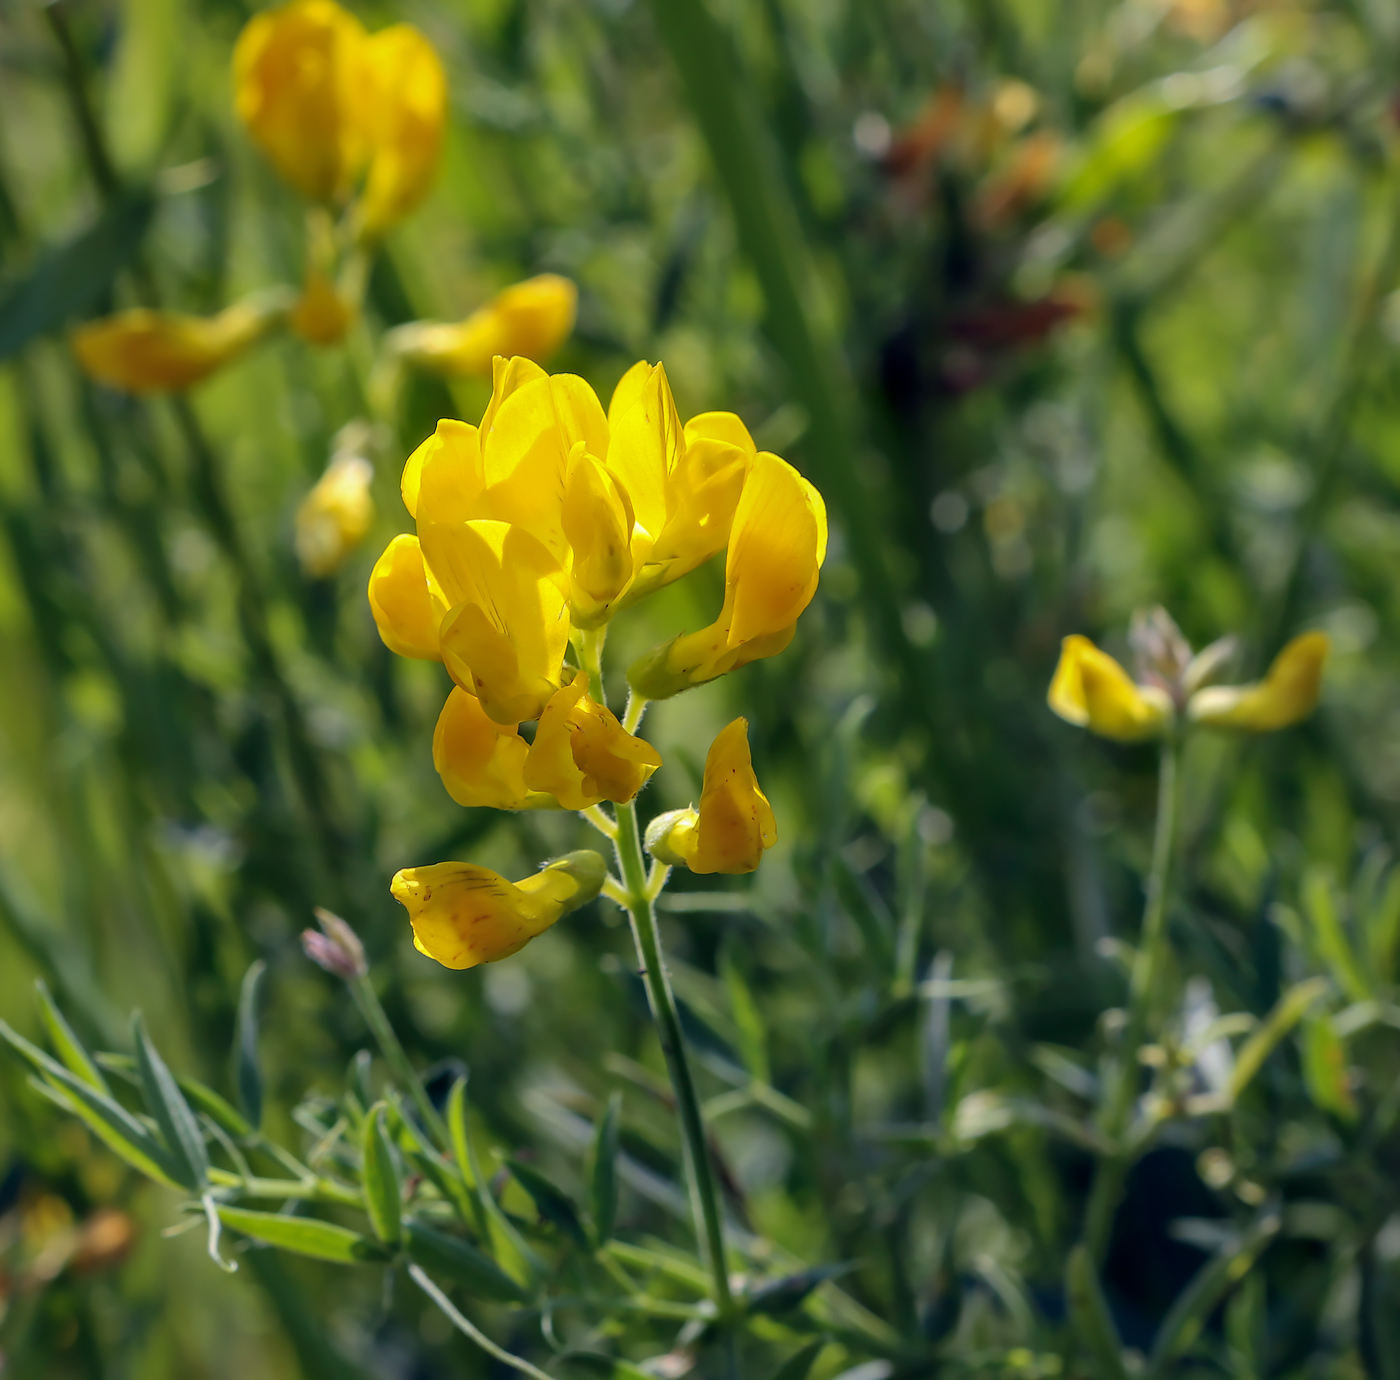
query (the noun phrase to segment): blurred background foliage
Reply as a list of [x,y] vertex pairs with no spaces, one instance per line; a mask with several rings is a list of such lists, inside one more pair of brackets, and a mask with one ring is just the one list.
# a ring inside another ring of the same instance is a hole
[[[1106,745],[1053,719],[1043,701],[1061,635],[1082,630],[1120,653],[1133,609],[1163,603],[1197,646],[1234,630],[1254,673],[1301,627],[1324,626],[1335,644],[1323,709],[1303,727],[1261,740],[1194,739],[1187,755],[1181,874],[1170,916],[1174,964],[1153,1019],[1166,1044],[1226,1011],[1264,1017],[1291,983],[1322,973],[1331,994],[1274,1052],[1233,1110],[1178,1118],[1130,1177],[1103,1276],[1123,1342],[1144,1352],[1196,1270],[1268,1201],[1283,1208],[1278,1238],[1181,1359],[1181,1374],[1400,1378],[1400,1057],[1397,1053],[1400,547],[1400,188],[1396,120],[1400,11],[1381,0],[1296,5],[1224,0],[859,0],[415,0],[355,6],[371,29],[403,18],[429,34],[448,67],[453,113],[437,189],[375,256],[364,319],[336,350],[278,339],[180,400],[143,402],[93,387],[74,367],[64,329],[143,298],[199,313],[302,272],[303,212],[235,125],[227,64],[250,7],[239,0],[6,0],[0,31],[0,1014],[32,1033],[31,981],[44,976],[86,1037],[121,1050],[126,1010],[139,1004],[172,1065],[226,1092],[240,980],[254,958],[270,965],[261,1038],[270,1127],[294,1143],[291,1109],[307,1091],[336,1095],[366,1032],[340,986],[304,960],[296,937],[317,904],[342,912],[364,936],[384,1003],[419,1066],[467,1064],[483,1141],[580,1184],[583,1133],[616,1088],[631,1162],[674,1179],[679,1155],[627,929],[608,901],[580,911],[507,963],[454,975],[418,956],[386,883],[397,867],[461,856],[521,876],[544,854],[586,843],[577,820],[459,810],[432,772],[430,742],[446,676],[381,646],[363,592],[373,556],[409,522],[396,493],[402,460],[441,416],[478,417],[487,387],[414,378],[374,433],[376,529],[339,575],[309,581],[294,559],[293,512],[366,400],[377,336],[412,317],[459,318],[510,281],[552,270],[579,283],[579,328],[554,363],[607,390],[635,358],[664,359],[682,414],[730,408],[823,488],[837,528],[821,588],[790,652],[655,708],[647,728],[667,760],[647,803],[685,805],[714,731],[744,712],[781,838],[754,881],[723,893],[687,877],[668,894],[665,928],[725,1167],[728,1211],[776,1259],[852,1263],[840,1287],[886,1326],[832,1341],[813,1374],[1076,1373],[1062,1280],[1090,1178],[1095,1071],[1125,991],[1121,946],[1135,939],[1156,793],[1153,750]],[[254,1253],[229,1282],[189,1236],[162,1240],[175,1208],[26,1087],[19,1065],[0,1061],[0,1373],[17,1377],[497,1375],[439,1316],[376,1277]],[[712,616],[723,580],[711,566],[618,621],[610,666]],[[634,1183],[621,1203],[625,1233],[688,1241],[688,1227]],[[538,1320],[500,1312],[495,1335],[543,1362]],[[752,1343],[762,1375],[792,1349],[781,1329]],[[679,1356],[658,1322],[626,1354]]]

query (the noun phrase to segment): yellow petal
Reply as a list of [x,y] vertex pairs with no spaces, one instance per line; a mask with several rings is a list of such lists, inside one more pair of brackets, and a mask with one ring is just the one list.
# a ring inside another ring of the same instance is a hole
[[634,574],[631,544],[634,517],[627,490],[595,457],[588,454],[582,441],[576,444],[567,463],[561,518],[562,531],[569,545],[570,595],[571,622],[576,629],[594,628],[606,620],[613,605],[626,590]]
[[305,283],[301,295],[290,311],[289,323],[295,332],[310,343],[323,346],[333,345],[342,339],[354,318],[352,310],[341,298],[334,284],[315,264],[308,266]]
[[644,360],[640,360],[630,367],[616,385],[610,400],[608,411],[608,419],[610,430],[621,418],[640,398],[642,391],[650,379],[656,367]]
[[696,415],[685,424],[684,432],[687,445],[692,445],[704,439],[738,447],[752,460],[758,453],[749,430],[735,413],[715,411]]
[[562,574],[556,560],[538,540],[519,527],[488,520],[475,520],[452,527],[420,523],[420,535],[428,568],[452,593],[452,605],[439,630],[444,663],[456,683],[476,694],[488,716],[500,724],[514,724],[536,718],[559,685],[569,629],[566,600],[558,585]]
[[437,169],[448,105],[447,77],[435,49],[418,29],[401,22],[372,35],[364,45],[365,90],[359,105],[370,162],[361,204],[361,234],[373,239],[414,208],[426,195]]
[[313,578],[325,578],[339,568],[364,538],[373,520],[375,511],[370,488],[374,472],[368,460],[356,454],[346,454],[335,458],[317,483],[298,506],[295,522],[295,549],[303,570]]
[[1294,638],[1278,654],[1261,683],[1235,687],[1208,687],[1197,692],[1189,702],[1188,715],[1194,721],[1215,726],[1267,733],[1289,727],[1311,714],[1318,703],[1323,672],[1330,652],[1330,640],[1327,634],[1316,630]]
[[433,762],[444,785],[455,802],[464,806],[486,806],[507,811],[554,804],[553,800],[530,793],[522,774],[529,745],[520,737],[517,726],[500,726],[486,716],[477,699],[459,687],[453,687],[438,719],[433,740]]
[[1115,659],[1100,650],[1087,637],[1072,635],[1063,639],[1061,655],[1048,692],[1049,707],[1061,718],[1106,737],[1121,741],[1136,741],[1160,736],[1169,729],[1174,715],[1169,696],[1158,687],[1137,685]]
[[391,894],[408,910],[416,949],[447,967],[459,970],[509,957],[567,913],[595,898],[607,872],[600,856],[585,850],[554,861],[539,873],[516,885],[485,867],[454,862],[400,870],[391,881]]
[[493,387],[491,397],[480,424],[480,432],[483,437],[489,435],[494,425],[495,417],[500,407],[508,397],[525,384],[547,376],[545,370],[536,362],[522,355],[507,356],[498,354],[492,358],[492,371]]
[[354,116],[364,97],[364,28],[356,18],[331,0],[295,0],[290,4],[254,16],[243,29],[233,52],[236,112],[280,176],[308,198],[331,202],[347,195],[368,154],[361,121]]
[[773,811],[754,774],[747,737],[747,720],[740,717],[727,726],[715,739],[707,755],[692,856],[685,861],[692,872],[738,874],[756,871],[764,851],[776,843],[777,831]]
[[368,592],[373,615],[382,640],[391,651],[409,658],[441,661],[437,630],[438,622],[429,595],[421,548],[417,536],[402,533],[390,542],[371,573]]
[[[683,432],[663,365],[658,364],[636,390],[630,405],[623,405],[624,389],[620,384],[609,412],[609,444],[605,453],[607,469],[621,481],[632,501],[636,521],[654,539],[667,521],[670,478],[684,454]],[[638,377],[632,371],[623,380],[630,385]]]
[[661,763],[660,755],[649,743],[626,732],[611,711],[587,697],[589,677],[581,675],[558,691],[545,707],[525,763],[523,779],[531,789],[550,793],[565,809],[585,810],[605,799],[622,804],[634,798]]
[[235,359],[267,332],[280,313],[267,303],[246,302],[233,305],[211,318],[147,309],[133,309],[80,326],[72,334],[72,346],[82,367],[96,382],[135,393],[170,391],[188,388]]
[[426,502],[423,521],[444,523],[459,522],[480,514],[475,511],[484,483],[482,475],[478,428],[453,419],[441,419],[433,435],[420,444],[406,462],[401,481],[401,492],[405,506],[413,517],[417,518],[426,478]]

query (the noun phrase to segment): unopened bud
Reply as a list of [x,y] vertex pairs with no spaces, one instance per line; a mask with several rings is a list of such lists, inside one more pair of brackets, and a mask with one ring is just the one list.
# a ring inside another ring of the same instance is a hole
[[661,863],[671,866],[687,865],[687,857],[694,854],[693,834],[699,819],[699,814],[692,806],[659,814],[648,825],[645,835],[645,845],[651,856]]
[[322,931],[307,929],[302,932],[302,947],[307,956],[324,970],[349,981],[364,977],[369,969],[363,946],[355,932],[342,918],[325,909],[319,908],[314,911]]

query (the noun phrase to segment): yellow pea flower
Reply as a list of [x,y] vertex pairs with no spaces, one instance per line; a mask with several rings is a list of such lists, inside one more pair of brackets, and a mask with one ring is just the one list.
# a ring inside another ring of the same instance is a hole
[[658,816],[647,829],[647,849],[661,862],[685,866],[695,873],[743,874],[756,870],[764,852],[777,841],[776,822],[769,802],[759,786],[753,770],[747,735],[747,720],[741,717],[732,722],[716,737],[706,758],[700,806]]
[[438,629],[443,661],[456,683],[478,696],[487,715],[500,724],[511,725],[536,718],[560,684],[569,627],[561,566],[545,546],[521,527],[491,520],[474,520],[455,525],[420,523],[420,539],[430,580],[438,582],[449,611]]
[[432,604],[419,540],[415,535],[401,534],[392,540],[373,568],[368,589],[370,605],[381,639],[390,650],[404,657],[427,660],[441,660],[438,632],[439,619]]
[[326,578],[339,568],[364,538],[374,518],[375,510],[370,488],[374,473],[370,462],[358,453],[346,452],[334,457],[321,478],[305,497],[297,510],[295,522],[295,549],[302,568],[312,578]]
[[1256,732],[1271,732],[1291,726],[1311,714],[1318,703],[1323,672],[1330,653],[1330,640],[1326,632],[1314,631],[1295,637],[1279,652],[1262,681],[1250,685],[1209,687],[1197,691],[1187,706],[1190,720],[1213,726]]
[[276,323],[286,307],[279,296],[267,295],[232,305],[214,316],[205,317],[141,308],[129,310],[79,326],[71,336],[72,347],[84,371],[97,382],[133,393],[169,392],[190,387],[240,356]]
[[236,111],[256,143],[283,179],[314,202],[333,202],[348,197],[369,153],[365,119],[356,114],[365,95],[367,35],[360,21],[332,0],[294,0],[289,4],[255,15],[241,32],[233,54]]
[[410,211],[425,197],[437,169],[448,105],[447,81],[440,58],[428,40],[412,25],[399,23],[372,35],[364,44],[362,61],[366,85],[358,106],[367,125],[370,160],[360,208],[362,236],[375,238]]
[[596,852],[582,850],[548,862],[540,873],[514,884],[487,868],[465,863],[450,862],[398,871],[391,882],[391,894],[408,910],[416,949],[447,967],[459,970],[508,957],[571,911],[596,898],[607,874],[604,861]]
[[491,375],[494,357],[522,356],[539,363],[551,356],[572,332],[577,312],[577,289],[573,281],[556,274],[543,274],[504,289],[460,323],[416,322],[397,328],[386,337],[386,347],[413,365],[451,376],[468,377]]
[[629,681],[638,693],[652,699],[664,698],[785,649],[794,634],[796,620],[814,596],[827,545],[827,518],[822,497],[797,471],[777,456],[764,452],[755,455],[734,515],[728,549],[724,606],[716,622],[704,630],[678,637],[637,661],[628,671]]
[[1049,707],[1062,719],[1106,737],[1122,741],[1136,741],[1162,736],[1172,725],[1174,713],[1170,696],[1161,687],[1135,684],[1121,664],[1079,634],[1063,639],[1061,655],[1048,692]]
[[517,726],[500,726],[487,717],[476,697],[455,686],[446,700],[436,726],[433,741],[433,762],[445,787],[455,802],[464,806],[484,806],[505,810],[555,807],[553,796],[530,791],[522,777],[529,745],[520,737]]
[[548,793],[569,810],[584,810],[606,799],[620,804],[632,800],[663,761],[653,745],[628,733],[608,708],[588,698],[589,676],[580,674],[572,683],[556,692],[544,709],[524,763],[523,780],[532,789]]
[[566,467],[563,500],[561,506],[561,528],[569,546],[570,618],[575,629],[593,629],[607,620],[616,602],[632,582],[634,563],[632,548],[634,517],[628,493],[619,480],[586,450],[586,442],[580,441],[573,447]]

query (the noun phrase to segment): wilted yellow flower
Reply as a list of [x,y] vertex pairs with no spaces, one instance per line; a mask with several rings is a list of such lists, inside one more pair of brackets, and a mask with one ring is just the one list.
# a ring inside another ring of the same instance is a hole
[[313,264],[308,269],[302,292],[289,313],[289,323],[295,332],[310,343],[325,346],[336,344],[343,338],[354,318],[354,311],[341,297],[335,285],[323,271]]
[[555,274],[543,274],[506,288],[460,323],[416,322],[394,329],[386,339],[386,347],[414,365],[452,376],[469,377],[492,374],[494,358],[521,356],[540,363],[550,357],[573,330],[577,308],[577,289],[571,280]]
[[71,344],[84,372],[101,384],[135,393],[175,391],[192,386],[242,354],[274,325],[284,310],[280,300],[270,296],[236,304],[209,318],[139,307],[81,325],[72,333]]
[[1189,702],[1188,715],[1193,721],[1214,726],[1257,732],[1269,732],[1289,727],[1311,714],[1318,703],[1323,672],[1330,652],[1330,640],[1327,634],[1316,630],[1294,638],[1279,652],[1262,681],[1244,686],[1207,687],[1196,692]]
[[660,862],[685,866],[695,873],[743,874],[756,870],[764,852],[777,841],[776,822],[769,802],[759,786],[753,770],[747,736],[747,720],[740,717],[719,733],[707,754],[699,809],[690,808],[661,815],[652,821],[646,835],[647,848]]
[[335,456],[321,478],[298,506],[295,523],[295,547],[299,561],[306,574],[314,578],[323,578],[335,572],[364,538],[373,520],[375,511],[370,488],[374,472],[369,461],[352,450]]
[[363,236],[377,236],[418,203],[428,188],[437,165],[447,109],[446,79],[438,56],[423,35],[409,25],[398,24],[370,37],[356,18],[331,0],[297,0],[255,16],[245,27],[235,48],[233,63],[238,115],[280,176],[308,198],[323,203],[344,203],[364,178],[358,228]]
[[555,693],[541,714],[535,737],[524,760],[523,782],[535,791],[547,792],[569,810],[585,810],[606,799],[620,804],[632,800],[663,761],[655,747],[627,732],[609,709],[588,697],[589,676],[583,674]]
[[556,806],[554,797],[529,790],[522,775],[530,746],[519,734],[517,725],[501,726],[487,717],[476,697],[459,688],[452,689],[438,719],[433,740],[433,760],[442,782],[455,802],[464,806],[486,806],[509,811]]
[[597,897],[607,873],[602,857],[585,849],[547,863],[540,873],[514,884],[486,868],[464,863],[450,862],[398,871],[391,883],[391,893],[408,910],[416,949],[451,969],[464,969],[510,956],[570,911]]
[[372,612],[381,637],[390,650],[404,657],[428,660],[441,660],[438,633],[439,619],[430,597],[420,544],[417,536],[402,534],[394,538],[376,563],[370,578],[368,592]]
[[1063,639],[1061,655],[1048,692],[1049,707],[1062,719],[1106,737],[1122,741],[1136,741],[1162,736],[1172,725],[1174,713],[1170,695],[1158,686],[1136,684],[1117,660],[1100,650],[1087,637],[1072,635]]
[[728,547],[725,602],[717,621],[706,629],[676,638],[634,663],[627,675],[637,693],[653,699],[664,698],[784,649],[792,639],[797,618],[814,595],[827,544],[827,522],[823,498],[797,471],[778,457],[762,451],[754,458],[735,512]]

